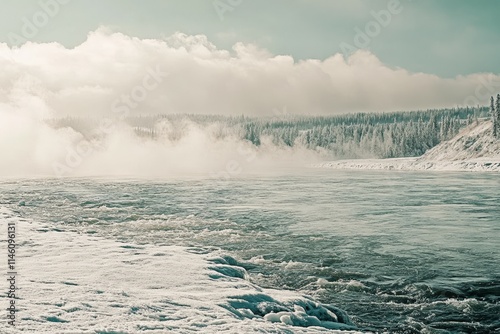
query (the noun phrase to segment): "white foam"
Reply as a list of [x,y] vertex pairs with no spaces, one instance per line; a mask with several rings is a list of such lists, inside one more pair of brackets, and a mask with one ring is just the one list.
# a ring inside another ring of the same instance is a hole
[[[10,211],[0,208],[0,221],[3,226],[9,221],[17,222],[18,262],[18,300],[17,330],[7,332],[52,333],[205,333],[313,333],[328,332],[332,329],[354,328],[336,321],[349,322],[343,312],[333,307],[320,304],[309,298],[289,291],[262,289],[246,280],[246,270],[235,265],[230,257],[215,257],[199,249],[191,249],[175,246],[139,246],[58,229],[51,225],[19,219]],[[6,308],[6,294],[1,294],[2,308]],[[2,260],[2,273],[7,271]]]

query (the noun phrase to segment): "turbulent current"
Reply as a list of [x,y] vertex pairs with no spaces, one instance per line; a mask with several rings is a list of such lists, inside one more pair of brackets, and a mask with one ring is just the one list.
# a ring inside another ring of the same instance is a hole
[[160,246],[183,246],[226,255],[249,274],[247,280],[259,287],[294,291],[344,310],[359,331],[399,333],[500,333],[500,179],[497,175],[475,173],[352,172],[309,169],[284,175],[246,177],[217,181],[202,177],[176,180],[46,179],[4,180],[0,182],[0,205],[16,213],[19,217],[49,224],[62,231],[72,231],[80,234],[139,245],[144,248]]

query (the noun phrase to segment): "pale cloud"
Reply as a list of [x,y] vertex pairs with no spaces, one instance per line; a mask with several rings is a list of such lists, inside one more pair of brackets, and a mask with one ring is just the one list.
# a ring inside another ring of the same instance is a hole
[[[499,90],[499,76],[485,73],[446,79],[429,74],[410,72],[404,69],[387,67],[374,55],[366,51],[359,51],[346,59],[338,54],[321,61],[312,59],[296,61],[291,56],[275,55],[252,44],[236,43],[232,50],[219,50],[203,35],[192,36],[178,33],[164,40],[134,38],[102,29],[89,34],[87,41],[71,50],[56,43],[44,44],[28,43],[19,48],[9,48],[3,43],[0,47],[0,63],[4,72],[0,82],[0,98],[5,99],[12,91],[24,90],[26,94],[37,97],[45,103],[46,112],[55,117],[64,115],[95,116],[112,114],[112,103],[138,86],[150,68],[159,68],[168,74],[157,88],[148,93],[146,98],[133,108],[133,113],[180,113],[270,115],[273,109],[285,105],[291,114],[329,114],[422,109],[463,105],[468,97],[475,96],[479,86],[478,102],[486,104],[488,96]],[[30,81],[29,87],[19,83]],[[488,82],[490,87],[480,89]]]

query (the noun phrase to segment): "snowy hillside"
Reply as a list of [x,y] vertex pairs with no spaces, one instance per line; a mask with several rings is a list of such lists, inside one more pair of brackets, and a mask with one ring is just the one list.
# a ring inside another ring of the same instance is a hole
[[354,160],[345,160],[328,162],[317,165],[319,167],[341,169],[377,169],[400,170],[435,170],[458,171],[500,171],[500,140],[496,139],[492,136],[492,121],[482,121],[484,122],[475,123],[463,130],[455,137],[438,145],[427,152],[423,156],[416,158],[386,159]]
[[500,161],[500,140],[496,139],[492,136],[492,122],[486,121],[478,124],[474,124],[463,130],[456,136],[452,140],[446,141],[425,153],[419,160],[432,161],[461,161],[484,158],[486,160]]

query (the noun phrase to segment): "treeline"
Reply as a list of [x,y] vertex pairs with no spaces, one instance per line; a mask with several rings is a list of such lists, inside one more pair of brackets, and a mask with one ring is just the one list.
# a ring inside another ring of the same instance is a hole
[[452,138],[464,127],[488,115],[488,108],[458,108],[453,109],[375,114],[360,114],[329,117],[300,118],[294,117],[288,120],[251,121],[244,124],[244,138],[259,146],[263,137],[271,137],[275,144],[281,144],[290,146],[301,145],[311,149],[325,150],[340,158],[354,158],[363,157],[386,158],[418,156],[445,140]]
[[[376,114],[372,113],[364,113],[322,117],[281,115],[280,117],[259,118],[242,116],[190,115],[146,115],[130,117],[125,120],[140,136],[152,138],[167,137],[172,141],[181,138],[191,124],[210,130],[214,137],[220,139],[230,136],[235,136],[249,141],[258,147],[267,139],[277,145],[300,146],[315,150],[323,151],[339,158],[353,158],[362,157],[385,158],[416,156],[421,155],[441,142],[454,136],[464,127],[483,118],[489,117],[489,108],[480,107],[476,108],[458,108],[408,112],[397,112]],[[88,136],[92,136],[92,130],[98,126],[98,121],[90,119],[65,118],[51,121],[55,127],[70,126]]]

